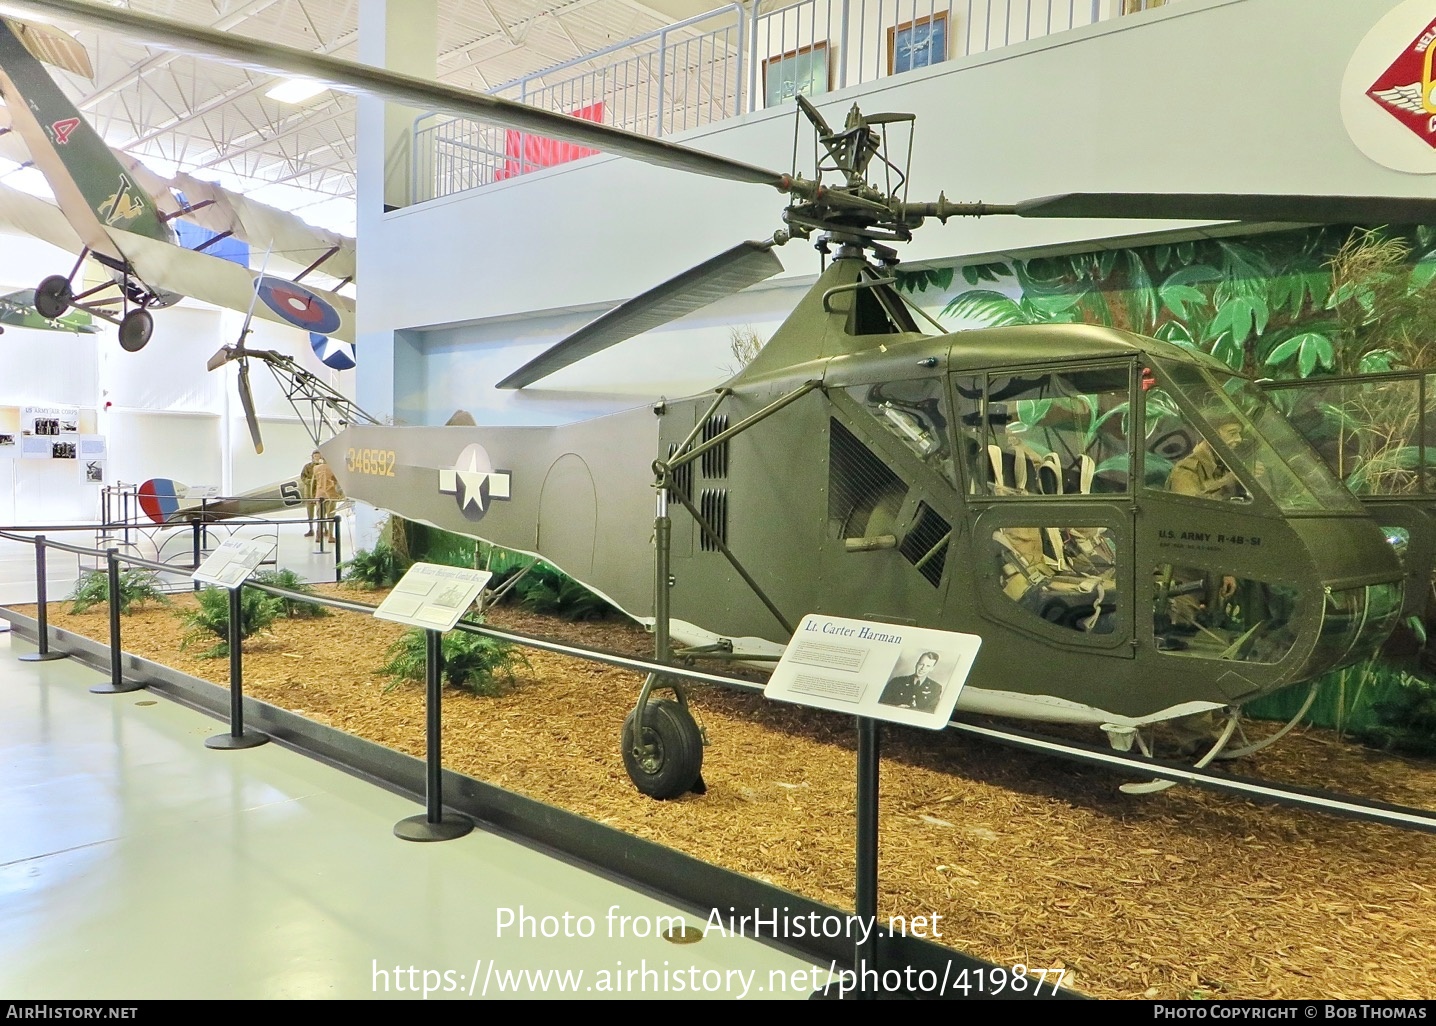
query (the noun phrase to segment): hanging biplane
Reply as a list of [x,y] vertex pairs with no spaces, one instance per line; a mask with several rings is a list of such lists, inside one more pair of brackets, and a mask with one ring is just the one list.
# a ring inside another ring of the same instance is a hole
[[[1243,703],[1356,660],[1379,645],[1402,612],[1404,570],[1383,532],[1253,383],[1212,358],[1157,340],[1096,326],[1049,325],[928,333],[893,285],[894,249],[926,221],[968,216],[1175,218],[1256,222],[1436,223],[1433,199],[1259,195],[1070,194],[1011,205],[911,201],[885,144],[889,132],[911,131],[911,115],[850,113],[836,129],[803,97],[797,98],[821,145],[814,176],[785,173],[389,72],[119,10],[56,0],[42,6],[100,27],[691,172],[769,186],[790,197],[783,230],[767,241],[745,243],[619,306],[498,384],[515,388],[782,270],[771,249],[792,237],[813,238],[831,262],[753,362],[713,392],[562,427],[351,428],[323,447],[347,494],[412,519],[544,557],[656,629],[659,656],[773,659],[808,612],[975,633],[984,640],[958,710],[1097,726],[1118,746],[1151,748],[1157,724],[1220,713],[1226,719],[1199,762],[1258,749],[1236,734]],[[681,687],[676,702],[649,696],[664,681],[649,679],[623,729],[624,764],[642,792],[668,798],[700,784],[701,741]],[[875,160],[897,188],[878,188],[867,172]]]
[[[8,189],[0,193],[0,217],[79,257],[70,273],[47,276],[35,291],[35,306],[42,317],[55,320],[73,306],[117,326],[120,345],[129,352],[143,348],[154,330],[151,310],[169,306],[186,296],[241,311],[249,309],[251,296],[260,295],[259,316],[314,333],[354,342],[353,300],[271,275],[257,274],[228,260],[179,245],[172,221],[215,204],[212,196],[186,206],[160,202],[141,183],[139,175],[122,164],[44,70],[42,60],[91,77],[87,53],[68,35],[28,23],[0,18],[0,90],[12,130],[21,137],[35,166],[45,175],[64,219],[47,216],[48,204]],[[76,280],[88,256],[104,266],[112,281],[86,288]]]

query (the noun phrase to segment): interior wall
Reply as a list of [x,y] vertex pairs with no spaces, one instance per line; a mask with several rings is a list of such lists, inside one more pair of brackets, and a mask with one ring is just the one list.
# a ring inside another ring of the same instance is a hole
[[[1067,192],[1256,192],[1408,196],[1436,194],[1436,182],[1384,168],[1362,154],[1346,135],[1340,113],[1341,79],[1359,41],[1399,0],[1185,0],[1136,17],[1121,18],[822,96],[820,108],[836,124],[855,101],[866,111],[910,111],[917,115],[909,198],[1006,202]],[[399,330],[426,338],[422,351],[394,359],[426,361],[427,371],[407,373],[434,393],[426,417],[453,404],[460,379],[467,407],[492,407],[525,422],[538,417],[534,402],[472,397],[531,356],[559,322],[628,298],[746,238],[764,238],[780,227],[784,199],[771,191],[601,155],[381,216],[361,189],[361,333],[392,339]],[[999,255],[1100,248],[1200,227],[1190,224],[1131,220],[1043,220],[994,217],[926,225],[901,255],[909,262],[971,262]],[[777,170],[789,169],[795,144],[791,112],[761,111],[675,137],[677,141]],[[639,352],[630,341],[623,361],[629,385],[640,391],[694,376],[687,347]],[[796,241],[777,251],[787,270],[777,281],[801,284],[816,271],[812,248]],[[578,406],[567,396],[553,399],[552,419],[567,419]],[[579,385],[600,390],[598,362],[586,361]]]
[[[155,331],[149,344],[137,354],[120,350],[113,327],[100,321],[98,334],[80,335],[7,326],[0,340],[0,406],[55,405],[87,410],[97,433],[107,437],[106,482],[136,484],[153,477],[166,477],[191,485],[216,485],[226,493],[259,487],[295,476],[314,446],[279,385],[261,362],[251,362],[251,382],[265,442],[265,454],[254,453],[237,396],[235,366],[209,373],[205,365],[212,353],[238,339],[244,314],[187,302],[155,313]],[[0,459],[0,524],[91,520],[98,515],[101,485],[86,482],[78,461]],[[27,237],[0,235],[0,295],[34,286],[45,274],[66,272],[74,265],[74,256]],[[332,372],[314,355],[305,332],[257,319],[247,340],[249,348],[273,350],[293,358],[299,366],[352,396],[355,372]]]

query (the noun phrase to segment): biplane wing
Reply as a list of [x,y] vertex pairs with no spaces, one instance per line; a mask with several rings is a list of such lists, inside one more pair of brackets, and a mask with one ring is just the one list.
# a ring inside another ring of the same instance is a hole
[[[8,19],[0,19],[0,87],[14,133],[22,139],[34,164],[46,177],[68,229],[61,227],[44,202],[7,189],[0,196],[0,218],[63,249],[93,257],[108,269],[120,293],[108,299],[90,298],[95,289],[75,294],[74,275],[49,277],[36,292],[41,316],[57,316],[73,305],[119,325],[122,347],[136,350],[149,339],[149,308],[167,307],[186,295],[233,310],[253,311],[263,318],[352,343],[354,336],[354,302],[347,297],[256,272],[210,254],[180,246],[170,221],[184,211],[165,189],[163,202],[142,186],[139,177],[121,163],[46,72],[37,56],[54,56],[74,71],[78,66],[74,48],[50,32]],[[254,226],[295,234],[291,223],[254,216]],[[128,312],[117,320],[113,307],[123,300]]]

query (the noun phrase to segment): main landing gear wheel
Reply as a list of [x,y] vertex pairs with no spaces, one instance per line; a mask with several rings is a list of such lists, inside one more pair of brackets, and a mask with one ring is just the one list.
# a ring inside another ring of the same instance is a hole
[[73,292],[68,278],[62,275],[53,275],[44,279],[35,291],[34,307],[43,318],[54,319],[60,317],[68,310],[73,299]]
[[128,352],[138,352],[149,342],[153,329],[153,317],[147,310],[142,308],[129,311],[120,321],[118,335],[121,348]]
[[624,723],[622,734],[622,745],[625,768],[638,790],[644,794],[657,799],[675,798],[689,791],[703,792],[703,786],[700,775],[702,759],[702,736],[692,716],[684,706],[670,699],[650,699],[644,707],[644,722],[641,732],[636,729],[636,709],[630,712]]

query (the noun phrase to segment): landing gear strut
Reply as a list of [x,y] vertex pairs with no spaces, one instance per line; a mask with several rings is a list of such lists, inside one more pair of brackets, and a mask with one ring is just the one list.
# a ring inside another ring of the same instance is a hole
[[[624,765],[633,783],[641,793],[657,799],[675,798],[690,791],[700,794],[707,792],[701,774],[704,738],[687,707],[686,697],[681,686],[662,685],[663,678],[650,674],[641,690],[636,706],[625,719],[621,740]],[[670,660],[668,589],[669,585],[668,547],[671,522],[667,516],[667,488],[659,487],[657,500],[656,533],[656,609],[655,626],[656,660],[664,664]],[[656,686],[672,686],[678,700],[650,698],[651,692]]]
[[[117,326],[120,345],[126,352],[137,352],[147,344],[153,333],[153,318],[147,307],[157,302],[157,296],[132,275],[128,267],[96,255],[96,259],[107,266],[116,275],[115,280],[76,294],[72,282],[91,251],[85,250],[70,275],[53,275],[44,279],[35,290],[34,307],[40,315],[52,320],[63,315],[71,308],[83,310],[98,318]],[[113,300],[95,300],[91,298],[111,288],[118,288],[125,313],[116,317]]]

